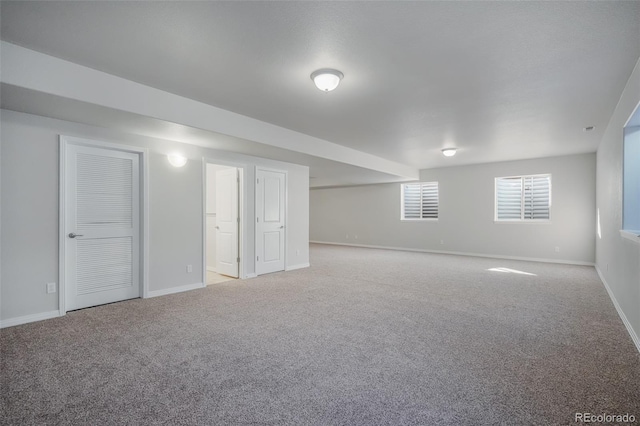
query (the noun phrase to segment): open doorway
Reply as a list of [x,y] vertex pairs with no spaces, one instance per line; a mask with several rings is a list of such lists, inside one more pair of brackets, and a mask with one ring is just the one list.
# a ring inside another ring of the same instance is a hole
[[205,276],[207,285],[214,285],[236,279],[240,277],[241,230],[242,202],[241,194],[243,169],[223,164],[205,163]]

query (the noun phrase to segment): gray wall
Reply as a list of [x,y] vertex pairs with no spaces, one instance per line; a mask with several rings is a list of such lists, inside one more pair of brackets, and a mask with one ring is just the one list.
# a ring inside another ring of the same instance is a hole
[[600,219],[601,238],[596,238],[596,264],[615,300],[627,321],[627,327],[632,327],[639,350],[640,342],[637,338],[640,334],[640,244],[621,237],[623,203],[622,199],[623,147],[623,127],[640,101],[640,61],[638,61],[605,132],[597,153],[597,207]]
[[[593,264],[595,256],[595,154],[580,155],[425,170],[421,171],[421,181],[439,181],[440,206],[438,222],[413,222],[400,220],[400,184],[392,184],[312,190],[310,199],[311,209],[310,239],[314,241],[331,242],[450,252],[550,260]],[[494,178],[504,176],[552,173],[552,206],[550,223],[494,223]]]
[[[245,220],[248,226],[243,254],[246,260],[255,259],[253,230],[254,204],[253,178],[255,166],[271,167],[289,172],[288,199],[287,268],[308,265],[308,167],[301,166],[162,140],[126,134],[112,130],[1,110],[1,230],[0,320],[4,320],[50,312],[58,309],[58,294],[45,294],[45,282],[58,282],[58,217],[59,145],[58,138],[60,134],[140,147],[149,148],[149,261],[149,292],[203,283],[203,157],[241,164],[246,169],[245,206]],[[186,166],[176,169],[168,163],[166,154],[179,149],[189,160]],[[247,260],[244,272],[255,273],[254,263]],[[193,273],[186,273],[186,264],[193,264]]]

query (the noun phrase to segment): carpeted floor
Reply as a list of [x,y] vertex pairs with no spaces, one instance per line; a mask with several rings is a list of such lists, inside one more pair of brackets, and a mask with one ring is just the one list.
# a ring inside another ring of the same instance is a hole
[[225,424],[298,425],[527,425],[574,424],[575,412],[640,415],[640,357],[592,267],[586,267],[353,248],[312,245],[310,269],[266,275],[252,280],[237,280],[184,293],[144,300],[138,299],[69,313],[64,317],[1,330],[1,423],[15,425],[122,425],[221,425]]

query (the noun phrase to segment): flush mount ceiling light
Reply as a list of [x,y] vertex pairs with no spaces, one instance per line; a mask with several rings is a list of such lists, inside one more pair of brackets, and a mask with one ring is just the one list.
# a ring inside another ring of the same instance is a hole
[[455,155],[457,151],[457,149],[455,148],[444,148],[446,149],[442,149],[442,151],[443,155],[447,157],[451,157]]
[[175,167],[182,167],[186,164],[187,160],[187,158],[179,154],[169,154],[168,156],[168,160],[171,165]]
[[325,92],[328,92],[333,90],[339,85],[340,81],[344,76],[342,72],[332,69],[320,69],[315,71],[311,74],[311,78],[314,82],[317,88]]

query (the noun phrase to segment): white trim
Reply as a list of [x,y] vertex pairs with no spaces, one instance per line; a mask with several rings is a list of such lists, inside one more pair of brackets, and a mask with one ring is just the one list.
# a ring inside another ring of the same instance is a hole
[[549,219],[503,219],[499,220],[494,218],[494,224],[528,224],[526,225],[532,224],[545,225],[552,224],[552,221]]
[[210,272],[214,272],[217,273],[217,272],[214,267],[205,266],[206,270],[206,271]]
[[366,248],[392,250],[425,253],[443,254],[487,258],[510,260],[530,261],[534,262],[551,263],[576,265],[585,266],[594,266],[594,262],[588,262],[568,260],[538,258],[514,256],[508,256],[493,254],[486,254],[467,252],[447,251],[423,249],[372,245],[356,244],[318,241],[310,241],[310,243],[331,245],[348,246]]
[[255,273],[248,273],[245,278],[248,279],[257,278],[257,274]]
[[[628,127],[631,120],[634,116],[637,111],[640,111],[640,102],[638,102],[638,103],[635,107],[631,113],[623,126],[623,128],[624,128]],[[636,65],[637,68],[639,63],[640,65],[640,60]],[[630,76],[628,82],[631,78],[631,76]],[[620,99],[618,103],[619,103],[621,99]],[[634,69],[635,71],[635,66]],[[625,87],[626,89],[626,84]],[[617,104],[616,107],[617,109]]]
[[629,240],[637,244],[640,244],[640,231],[622,230],[620,230],[620,235],[624,238]]
[[618,314],[626,328],[630,336],[638,351],[640,352],[640,338],[631,325],[619,304],[615,296],[603,275],[598,265],[595,265],[595,268]]
[[142,252],[141,260],[142,264],[140,265],[142,274],[141,281],[143,286],[141,296],[143,298],[147,298],[149,291],[149,268],[150,264],[149,249],[150,245],[149,241],[150,235],[150,223],[149,219],[150,205],[149,196],[150,192],[149,161],[149,149],[143,148],[141,152],[141,163],[142,169],[140,174],[142,179],[140,185],[141,195],[141,208],[143,209],[141,213],[141,219],[142,223],[140,225]]
[[293,265],[285,267],[285,271],[291,271],[310,267],[310,263],[305,263],[301,264]]
[[288,189],[289,181],[289,173],[287,169],[284,172],[285,177],[284,186],[285,195],[284,215],[284,227],[283,231],[284,235],[284,248],[283,252],[284,256],[284,271],[287,271],[287,266],[289,258],[288,253],[288,239],[289,235],[288,230],[289,206],[289,187]]
[[60,315],[66,314],[66,295],[65,291],[66,273],[65,262],[66,264],[65,253],[65,242],[66,216],[65,212],[66,198],[66,151],[67,143],[61,134],[59,140],[59,235],[58,254],[59,252],[58,287],[59,299],[58,306]]
[[148,298],[158,297],[161,296],[189,291],[206,287],[206,285],[202,283],[196,283],[192,284],[173,287],[165,289],[150,291],[148,293]]
[[2,320],[0,322],[0,328],[5,328],[38,321],[45,320],[57,317],[64,315],[65,314],[61,314],[59,310],[55,310],[53,311],[45,312],[41,313],[28,315]]
[[[248,222],[246,219],[245,214],[246,205],[245,198],[247,192],[245,189],[245,177],[247,168],[244,166],[240,166],[236,165],[236,169],[238,170],[239,184],[238,186],[239,190],[238,199],[239,197],[239,207],[238,216],[240,219],[238,234],[239,241],[238,254],[240,258],[239,265],[239,279],[243,279],[246,275],[245,270],[247,264],[246,262],[247,256],[244,252],[247,245],[245,241],[245,232]],[[206,279],[202,279],[206,282]]]
[[202,189],[201,193],[202,205],[203,218],[202,227],[202,261],[203,268],[202,275],[202,279],[205,284],[207,281],[207,247],[206,249],[207,241],[207,205],[206,207],[207,199],[207,183],[206,185],[207,176],[206,172],[207,164],[205,157],[202,157]]
[[149,149],[84,138],[63,135],[59,135],[59,149],[60,155],[59,162],[60,166],[59,173],[59,277],[58,281],[59,301],[59,310],[60,316],[65,315],[66,311],[66,299],[65,288],[66,278],[65,237],[66,215],[65,211],[66,201],[66,151],[69,144],[115,150],[138,154],[140,163],[139,177],[140,195],[140,230],[139,234],[141,251],[139,265],[141,275],[140,280],[140,297],[145,298],[149,297],[149,228]]

